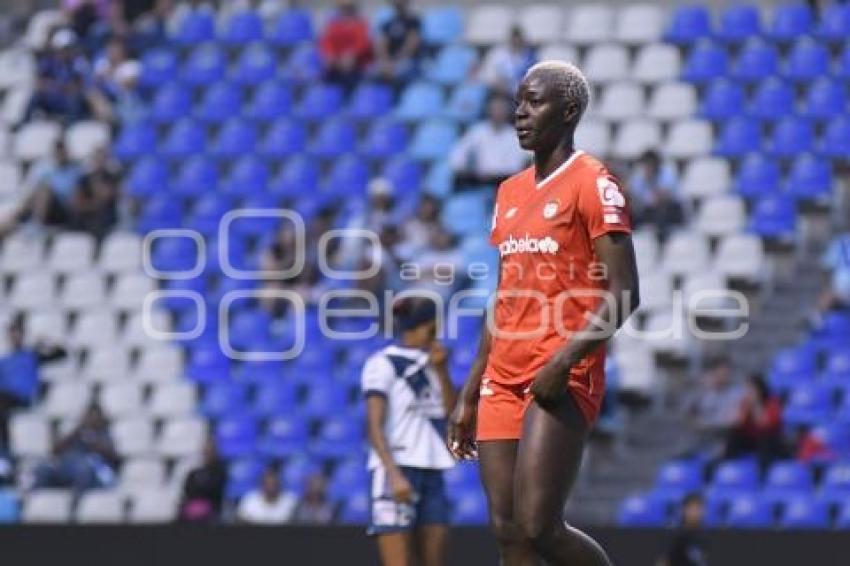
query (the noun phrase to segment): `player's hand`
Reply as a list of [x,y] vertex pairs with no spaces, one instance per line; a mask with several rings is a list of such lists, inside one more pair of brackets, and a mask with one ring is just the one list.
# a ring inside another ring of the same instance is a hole
[[435,340],[431,344],[429,356],[430,356],[430,362],[436,367],[445,366],[448,360],[448,351],[440,342]]
[[414,491],[412,486],[404,474],[400,470],[396,469],[389,472],[388,477],[393,497],[396,502],[403,503],[409,503],[413,502],[414,496]]
[[537,374],[531,386],[530,391],[539,405],[545,408],[554,406],[560,402],[567,393],[567,385],[569,369],[564,367],[564,365],[558,361],[553,359],[542,368]]
[[462,393],[459,397],[455,407],[449,419],[447,443],[449,450],[457,460],[474,460],[478,459],[477,446],[475,440],[475,429],[477,413],[477,401]]

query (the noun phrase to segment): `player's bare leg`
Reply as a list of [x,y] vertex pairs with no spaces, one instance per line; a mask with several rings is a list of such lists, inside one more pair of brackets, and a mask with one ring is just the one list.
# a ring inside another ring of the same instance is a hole
[[382,566],[413,566],[413,540],[411,534],[407,532],[380,534],[376,537]]
[[578,473],[588,430],[580,411],[571,396],[567,395],[552,409],[543,409],[535,402],[530,405],[525,415],[523,436],[518,448],[514,496],[516,521],[526,542],[551,566],[609,566],[611,562],[599,545],[584,533],[565,524],[562,517],[563,508]]
[[448,528],[444,525],[425,525],[416,529],[418,552],[420,559],[419,566],[444,566],[446,562],[446,551],[448,536]]
[[514,471],[516,466],[518,441],[512,440],[500,440],[496,441],[478,441],[478,452],[482,480],[488,500],[489,507],[490,523],[498,545],[502,566],[537,566],[539,562],[527,541],[523,536],[514,518]]

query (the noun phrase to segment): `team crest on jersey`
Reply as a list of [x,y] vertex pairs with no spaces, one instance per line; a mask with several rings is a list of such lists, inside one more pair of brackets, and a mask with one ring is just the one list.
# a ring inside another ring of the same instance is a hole
[[544,205],[543,210],[543,217],[546,219],[550,219],[554,217],[557,213],[559,204],[559,200],[555,200],[548,202]]
[[607,177],[598,177],[596,181],[597,189],[600,200],[603,206],[607,206],[621,208],[625,206],[625,198],[617,184],[611,179]]

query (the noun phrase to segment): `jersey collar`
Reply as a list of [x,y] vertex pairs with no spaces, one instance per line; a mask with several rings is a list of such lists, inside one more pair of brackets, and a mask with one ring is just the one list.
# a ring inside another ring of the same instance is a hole
[[582,150],[575,150],[567,160],[540,182],[536,184],[536,189],[541,189],[568,168],[578,157],[584,153]]

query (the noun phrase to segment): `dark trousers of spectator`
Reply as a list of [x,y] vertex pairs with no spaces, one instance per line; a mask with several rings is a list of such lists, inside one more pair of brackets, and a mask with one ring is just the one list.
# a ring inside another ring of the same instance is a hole
[[728,459],[732,459],[744,456],[755,455],[763,470],[772,462],[789,457],[789,452],[779,432],[753,435],[736,428],[731,431],[728,437],[724,456]]
[[27,405],[21,399],[5,391],[0,393],[0,451],[9,449],[9,422],[12,412],[16,409]]
[[86,490],[102,486],[103,482],[99,479],[97,471],[97,464],[89,457],[84,454],[72,453],[57,457],[38,466],[35,471],[35,488],[70,488],[79,493]]
[[639,216],[639,222],[654,225],[660,242],[664,242],[674,227],[682,224],[684,220],[684,212],[680,203],[671,199],[664,199],[643,208]]

